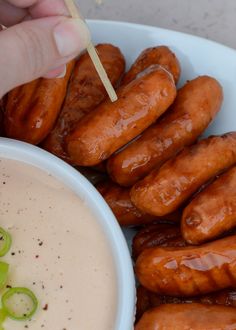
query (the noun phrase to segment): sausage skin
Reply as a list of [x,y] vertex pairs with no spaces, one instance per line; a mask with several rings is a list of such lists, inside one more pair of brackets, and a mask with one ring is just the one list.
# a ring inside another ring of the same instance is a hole
[[207,295],[186,298],[182,297],[178,298],[179,297],[163,296],[159,295],[147,290],[147,289],[142,286],[138,286],[137,291],[136,315],[136,321],[138,321],[145,312],[150,309],[165,304],[183,304],[196,303],[200,303],[208,305],[220,305],[236,307],[236,290],[223,290]]
[[136,274],[141,284],[149,290],[162,295],[168,295],[181,297],[192,296],[214,292],[223,289],[236,287],[236,235],[235,235],[203,245],[195,247],[173,248],[162,248],[156,247],[144,250],[138,258],[136,264]]
[[24,141],[36,145],[43,141],[52,129],[59,115],[63,102],[65,98],[68,84],[74,65],[74,61],[71,61],[67,66],[67,72],[64,78],[48,79],[40,78],[31,82],[18,87],[14,89],[8,94],[5,107],[5,121],[4,125],[7,138],[8,137]]
[[182,329],[191,330],[236,330],[236,313],[235,309],[236,308],[216,305],[206,305],[194,303],[185,305],[177,304],[171,304],[163,305],[146,312],[135,327],[135,330],[184,330]]
[[112,210],[117,220],[121,226],[128,226],[137,225],[141,224],[145,222],[150,222],[154,221],[157,217],[150,216],[141,212],[135,207],[131,201],[129,194],[130,190],[119,186],[119,185],[115,184],[111,181],[104,181],[97,184],[96,187],[105,200]]
[[125,85],[136,79],[139,74],[153,65],[159,65],[163,67],[172,74],[176,84],[180,78],[181,70],[180,64],[177,58],[173,52],[169,48],[165,46],[159,46],[146,49],[141,53],[129,70],[124,76],[122,81],[122,85]]
[[122,187],[116,184],[111,181],[107,180],[97,184],[96,187],[105,200],[112,210],[118,221],[121,226],[133,226],[151,223],[155,221],[164,221],[164,220],[172,222],[179,222],[181,218],[181,214],[177,212],[169,215],[163,218],[156,217],[151,215],[148,215],[140,211],[135,207],[131,201],[130,196],[130,189]]
[[93,166],[98,164],[109,157],[113,153],[136,137],[141,133],[149,126],[155,122],[158,117],[162,115],[173,102],[176,96],[176,88],[172,76],[164,69],[159,67],[152,70],[145,75],[118,89],[118,100],[113,103],[109,100],[103,103],[94,111],[83,118],[76,126],[74,130],[67,137],[66,141],[67,151],[76,165],[87,166]]
[[132,246],[132,255],[134,260],[138,259],[137,258],[145,249],[158,246],[161,247],[182,247],[187,245],[181,234],[180,227],[169,224],[154,224],[152,225],[148,225],[143,228],[134,236]]
[[218,82],[213,78],[206,76],[201,76],[189,82],[178,91],[176,100],[168,112],[164,115],[163,119],[147,129],[140,138],[126,147],[125,149],[111,157],[108,162],[108,173],[114,181],[124,186],[131,186],[151,172],[154,168],[158,168],[169,159],[186,146],[193,144],[214,118],[219,111],[221,107],[223,99],[223,93],[222,88]]
[[195,197],[191,203],[185,208],[181,222],[182,233],[185,240],[190,244],[197,245],[221,236],[227,231],[234,229],[236,226],[236,167],[233,167]]
[[131,188],[131,200],[141,211],[158,216],[163,216],[176,210],[192,195],[204,184],[217,175],[226,169],[232,166],[236,163],[236,132],[232,132],[221,136],[213,136],[203,140],[192,146],[186,148],[175,157],[166,162],[160,169],[154,170],[146,177]]
[[[64,140],[67,135],[74,127],[77,122],[85,115],[95,109],[107,96],[106,90],[105,89],[87,52],[86,51],[79,59],[76,64],[71,78],[63,108],[54,128],[47,138],[43,143],[42,147],[52,153],[70,163],[72,162],[64,147]],[[97,51],[110,80],[114,87],[116,87],[124,72],[125,68],[125,60],[123,55],[118,48],[110,44],[100,44],[95,47]]]

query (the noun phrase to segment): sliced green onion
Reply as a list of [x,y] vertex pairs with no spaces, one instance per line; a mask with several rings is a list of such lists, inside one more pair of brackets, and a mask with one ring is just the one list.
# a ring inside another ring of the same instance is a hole
[[[17,288],[12,288],[7,291],[2,297],[2,308],[8,317],[14,320],[23,321],[25,321],[31,318],[35,313],[38,307],[38,301],[36,297],[32,291],[26,288],[16,287]],[[28,300],[32,306],[28,306],[27,304]],[[23,312],[21,308],[21,307],[25,304],[24,308]],[[18,310],[21,309],[20,311]]]
[[10,250],[12,241],[11,238],[10,234],[6,232],[3,228],[0,227],[0,236],[1,240],[3,243],[0,249],[0,257],[2,257],[6,255],[9,251]]
[[0,324],[2,324],[5,320],[7,315],[6,314],[3,309],[0,309]]
[[7,281],[9,268],[9,264],[8,264],[4,262],[0,262],[0,288],[1,288],[5,285]]
[[4,322],[7,316],[5,312],[1,309],[0,310],[0,330],[4,330],[3,326],[3,322]]

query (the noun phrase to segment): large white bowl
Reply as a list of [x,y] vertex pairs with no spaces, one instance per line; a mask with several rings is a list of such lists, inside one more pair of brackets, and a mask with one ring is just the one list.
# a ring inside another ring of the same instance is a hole
[[[219,134],[228,131],[236,130],[236,51],[216,43],[196,37],[172,31],[147,26],[124,23],[104,21],[88,21],[89,25],[91,29],[93,37],[95,43],[103,42],[110,42],[120,47],[127,60],[128,67],[145,47],[160,45],[167,45],[177,54],[182,66],[182,77],[179,85],[183,85],[186,80],[191,79],[199,75],[207,74],[216,77],[221,83],[224,88],[225,96],[225,101],[221,112],[205,134]],[[132,329],[134,305],[135,299],[134,280],[131,261],[128,251],[126,243],[116,222],[112,213],[101,197],[85,178],[71,167],[55,157],[35,147],[26,144],[4,139],[0,139],[0,157],[5,157],[22,161],[36,166],[52,174],[61,180],[87,202],[90,207],[93,211],[97,219],[103,227],[110,243],[116,264],[118,279],[118,293],[119,291],[117,318],[114,330],[128,330]],[[132,237],[132,230],[124,230],[128,240]]]
[[[209,40],[178,32],[149,26],[121,22],[105,21],[87,20],[91,30],[94,43],[110,42],[120,47],[127,61],[127,68],[131,65],[143,49],[153,46],[162,45],[167,45],[174,51],[181,63],[182,73],[179,85],[180,87],[188,80],[200,75],[210,75],[218,79],[224,89],[224,103],[221,111],[217,117],[204,134],[206,136],[213,134],[220,134],[231,131],[236,130],[236,51],[230,48]],[[126,229],[124,232],[130,246],[134,231],[132,229]]]
[[5,158],[20,161],[32,165],[41,169],[52,175],[74,191],[88,206],[103,229],[111,250],[116,268],[117,280],[118,303],[116,320],[114,326],[114,330],[127,330],[132,329],[134,317],[135,297],[135,287],[133,269],[128,249],[127,244],[121,231],[113,214],[102,198],[86,178],[73,168],[58,158],[45,151],[42,150],[37,147],[21,142],[4,138],[0,138],[0,158]]

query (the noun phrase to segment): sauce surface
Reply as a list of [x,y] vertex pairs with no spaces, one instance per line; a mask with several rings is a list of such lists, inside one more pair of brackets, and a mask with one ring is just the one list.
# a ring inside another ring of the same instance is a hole
[[39,309],[31,321],[25,322],[19,322],[7,319],[4,325],[5,330],[19,330],[23,329],[42,330],[113,330],[117,304],[117,285],[114,265],[109,245],[101,229],[87,207],[79,197],[52,176],[32,166],[11,160],[0,159],[0,226],[11,233],[13,243],[10,251],[2,260],[10,263],[10,273],[7,285],[26,287],[32,290],[36,295],[39,301]]

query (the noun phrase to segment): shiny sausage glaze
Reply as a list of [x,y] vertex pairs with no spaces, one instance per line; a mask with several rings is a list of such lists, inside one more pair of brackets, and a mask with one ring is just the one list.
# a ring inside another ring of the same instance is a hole
[[162,295],[168,295],[181,297],[184,296],[192,296],[209,293],[223,289],[236,287],[236,235],[235,235],[197,247],[171,248],[161,248],[157,247],[144,250],[137,260],[135,269],[138,279],[143,286],[152,291]]
[[[71,160],[64,147],[64,140],[67,135],[75,126],[82,117],[96,108],[107,96],[106,91],[87,52],[80,57],[75,66],[70,82],[64,105],[60,115],[57,121],[56,125],[43,144],[43,148],[58,156],[66,161],[71,163]],[[100,58],[111,82],[115,87],[123,75],[125,68],[125,60],[123,55],[117,47],[109,44],[101,44],[96,46]]]
[[136,315],[136,321],[138,321],[145,312],[150,309],[165,304],[179,304],[200,303],[210,305],[220,305],[236,307],[236,290],[224,290],[220,291],[207,295],[186,298],[182,297],[178,298],[179,297],[163,296],[159,295],[150,291],[149,291],[142,286],[138,286],[137,291]]
[[118,89],[118,100],[113,103],[109,100],[103,103],[92,112],[79,121],[72,133],[67,136],[66,143],[68,152],[75,164],[83,166],[93,166],[98,164],[109,157],[113,153],[136,137],[141,133],[149,126],[155,122],[158,117],[162,115],[173,102],[176,96],[176,88],[172,77],[165,69],[158,67],[127,85]]
[[178,92],[177,97],[174,103],[162,119],[146,130],[140,138],[126,147],[125,149],[111,157],[108,163],[108,172],[112,179],[121,185],[126,186],[130,186],[150,173],[154,168],[158,168],[165,162],[186,146],[193,144],[214,118],[220,109],[223,99],[223,95],[222,88],[216,80],[207,76],[201,76],[189,82],[182,88]]
[[163,305],[146,312],[135,327],[135,330],[236,330],[236,313],[235,308],[216,305],[206,305],[194,303],[195,304],[188,304],[184,305],[178,304]]
[[236,227],[236,167],[233,167],[195,197],[191,203],[185,208],[181,222],[182,232],[185,239],[189,244],[200,244],[218,237],[225,233],[227,231],[231,230]]
[[134,237],[132,245],[132,255],[135,260],[145,249],[158,246],[161,247],[182,247],[187,245],[183,238],[179,227],[169,224],[154,224],[152,225],[148,225],[141,229]]
[[121,226],[133,226],[145,224],[150,223],[157,221],[162,221],[179,222],[181,218],[181,214],[178,212],[174,213],[162,218],[148,215],[140,211],[135,207],[131,201],[130,196],[130,189],[122,187],[116,184],[111,181],[107,180],[99,183],[96,187],[105,200],[112,210],[118,221]]
[[156,47],[150,48],[144,50],[139,56],[129,70],[125,75],[122,81],[123,85],[130,83],[132,80],[136,79],[139,74],[153,65],[159,65],[163,67],[172,74],[176,83],[177,83],[180,77],[181,70],[179,62],[175,55],[168,47],[164,46],[160,46]]
[[157,217],[150,216],[139,211],[131,202],[129,193],[130,191],[129,189],[121,187],[111,181],[103,181],[96,185],[96,187],[105,200],[112,210],[118,221],[121,226],[127,226],[138,225],[146,222],[150,222],[154,221]]
[[149,214],[160,216],[173,212],[177,209],[204,184],[223,171],[236,163],[236,132],[232,132],[221,136],[213,136],[201,141],[193,146],[186,148],[174,158],[166,162],[160,169],[152,171],[146,178],[138,182],[131,190],[131,201],[141,210]]
[[5,107],[5,123],[4,123],[6,135],[8,137],[20,140],[33,144],[39,144],[50,132],[54,125],[61,110],[62,105],[65,98],[68,84],[74,65],[74,61],[71,61],[67,66],[67,72],[64,78],[56,79],[48,79],[40,78],[31,82],[14,89],[8,94]]

